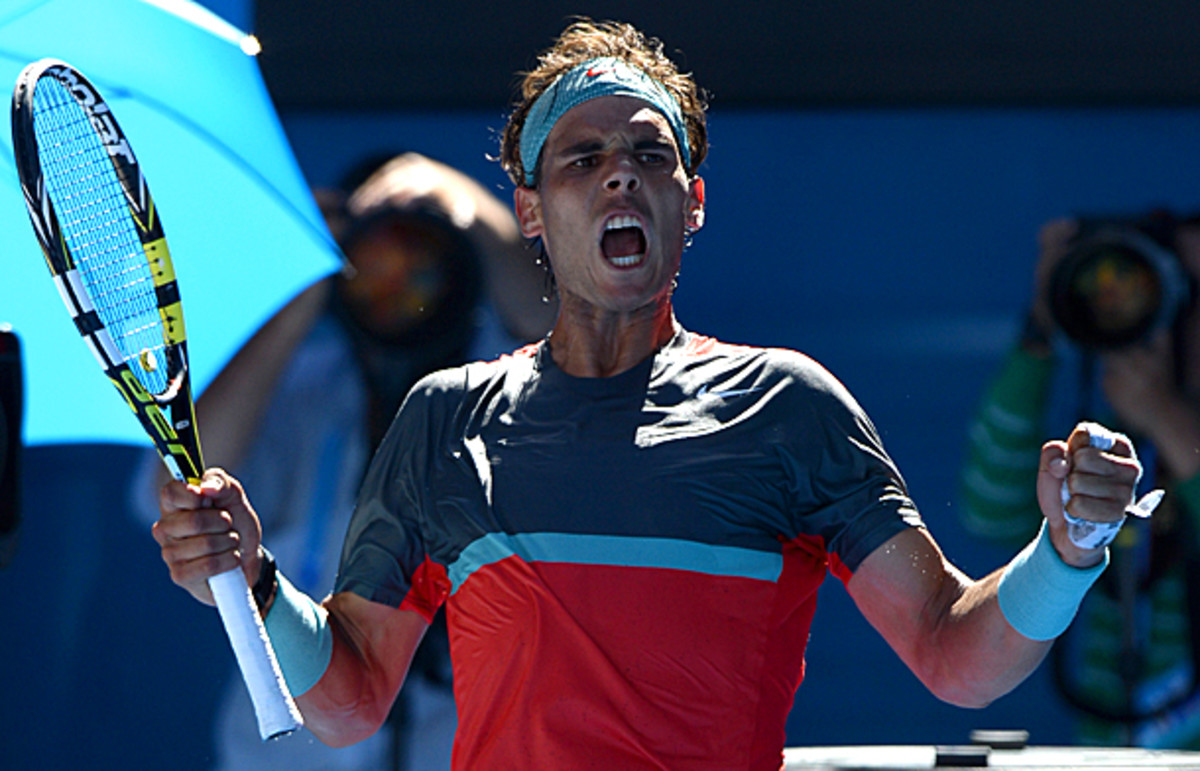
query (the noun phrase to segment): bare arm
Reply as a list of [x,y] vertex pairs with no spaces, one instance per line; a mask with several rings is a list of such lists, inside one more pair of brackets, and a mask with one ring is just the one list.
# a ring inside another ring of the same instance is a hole
[[428,626],[423,617],[412,611],[400,610],[367,600],[352,593],[346,592],[333,595],[323,602],[334,634],[334,647],[329,666],[319,682],[296,700],[308,728],[325,744],[336,747],[345,746],[363,740],[374,734],[384,722],[400,689],[417,648]]
[[[982,707],[1016,687],[1039,665],[1052,643],[1028,639],[1011,626],[1000,609],[996,596],[1002,569],[980,580],[972,580],[948,562],[926,530],[909,530],[896,535],[866,558],[849,582],[848,589],[858,607],[918,678],[939,698],[961,706]],[[1109,454],[1087,446],[1087,434],[1078,428],[1067,442],[1049,442],[1043,449],[1037,483],[1039,498],[1055,550],[1067,565],[1084,568],[1103,560],[1103,549],[1081,550],[1070,542],[1063,519],[1060,492],[1063,479],[1069,478],[1072,515],[1105,522],[1123,517],[1131,498],[1138,471],[1127,439]]]
[[849,591],[863,614],[932,693],[942,700],[964,707],[982,707],[1015,687],[1039,665],[1051,643],[1028,640],[1010,627],[997,607],[996,592],[1000,571],[974,582],[949,563],[926,530],[903,531],[870,555],[849,582]]
[[512,336],[523,342],[536,340],[545,335],[554,322],[557,311],[557,301],[550,295],[546,268],[536,262],[536,254],[521,235],[511,209],[479,187],[478,194],[481,199],[474,235],[483,244],[482,251],[485,256],[489,299],[495,307],[507,330]]

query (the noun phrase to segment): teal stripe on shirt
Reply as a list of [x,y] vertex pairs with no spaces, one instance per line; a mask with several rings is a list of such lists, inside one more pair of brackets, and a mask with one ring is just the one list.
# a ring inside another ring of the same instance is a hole
[[553,533],[503,534],[492,533],[479,538],[466,547],[448,570],[454,593],[475,570],[516,555],[527,562],[556,562],[574,564],[671,569],[721,576],[776,581],[782,573],[783,558],[780,553],[706,544],[676,539]]

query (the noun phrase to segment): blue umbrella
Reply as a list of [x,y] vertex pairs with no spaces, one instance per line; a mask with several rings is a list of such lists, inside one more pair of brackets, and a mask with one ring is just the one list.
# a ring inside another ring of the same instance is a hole
[[[337,269],[339,256],[289,146],[254,58],[258,43],[201,6],[185,0],[0,0],[0,82],[10,88],[26,63],[46,57],[60,58],[83,72],[107,98],[141,162],[160,213],[175,262],[184,303],[194,388],[201,391],[242,342],[283,303],[317,278]],[[139,425],[102,375],[74,329],[51,282],[24,208],[12,156],[9,120],[0,120],[0,230],[6,237],[0,260],[0,323],[8,322],[22,339],[26,374],[25,440],[30,444],[84,441],[146,442]]]

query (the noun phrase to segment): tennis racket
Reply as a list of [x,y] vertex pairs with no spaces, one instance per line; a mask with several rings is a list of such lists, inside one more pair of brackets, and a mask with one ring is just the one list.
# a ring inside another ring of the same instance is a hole
[[[12,108],[12,139],[19,178],[32,224],[55,284],[81,336],[111,382],[140,421],[175,479],[198,482],[203,469],[188,370],[187,343],[178,284],[157,210],[131,146],[99,92],[82,74],[59,60],[47,59],[25,66],[15,86]],[[241,568],[211,578],[209,584],[256,711],[263,740],[291,732],[302,723],[288,690]]]

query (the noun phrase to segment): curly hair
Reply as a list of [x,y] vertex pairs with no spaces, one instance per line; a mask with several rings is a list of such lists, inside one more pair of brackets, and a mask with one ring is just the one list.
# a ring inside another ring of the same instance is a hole
[[683,115],[691,151],[688,177],[695,176],[707,153],[706,98],[689,73],[682,73],[663,51],[663,44],[658,38],[648,37],[628,23],[610,21],[596,22],[587,18],[577,18],[563,32],[552,46],[538,57],[538,67],[523,75],[519,95],[501,136],[499,161],[502,167],[517,186],[525,184],[525,169],[520,154],[520,140],[526,117],[537,98],[561,76],[583,62],[600,57],[619,58],[637,67],[661,83],[678,102]]

